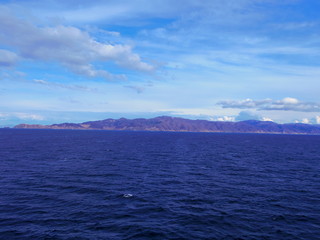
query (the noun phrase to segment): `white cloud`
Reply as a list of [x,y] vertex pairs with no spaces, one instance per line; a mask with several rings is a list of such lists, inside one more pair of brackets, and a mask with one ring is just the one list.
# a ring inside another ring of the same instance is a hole
[[295,120],[295,123],[299,123],[310,124],[311,122],[311,120],[307,118],[304,118],[300,120]]
[[282,101],[278,102],[280,103],[289,104],[298,104],[299,100],[298,102],[298,99],[289,97],[284,98]]
[[78,85],[70,85],[58,83],[50,82],[40,79],[34,79],[33,82],[38,84],[46,86],[50,88],[57,88],[73,90],[83,91],[92,92],[97,92],[98,90],[96,88],[92,88],[84,86]]
[[25,113],[16,113],[15,116],[20,119],[24,119],[29,120],[27,119],[34,120],[44,120],[45,118],[43,116],[35,114]]
[[[90,77],[102,77],[108,79],[115,78],[113,75],[104,70],[96,69],[93,65],[94,62],[112,62],[124,68],[140,71],[149,72],[154,71],[154,66],[147,63],[143,62],[138,54],[133,53],[131,47],[127,45],[117,44],[107,44],[99,42],[92,38],[88,33],[83,31],[78,28],[69,26],[41,27],[35,25],[30,22],[19,19],[10,14],[10,11],[3,11],[5,7],[0,7],[0,43],[14,49],[21,58],[28,59],[51,62],[57,62],[69,69],[72,72]],[[15,55],[7,51],[1,50],[0,55],[5,55],[14,59]],[[123,76],[118,76],[118,78],[123,78]]]
[[20,112],[12,112],[10,113],[0,113],[0,117],[1,119],[16,118],[23,120],[37,120],[41,121],[46,119],[42,116],[37,114],[26,113]]
[[271,102],[273,100],[269,99],[268,99],[256,101],[253,100],[248,98],[249,99],[241,100],[230,100],[222,101],[218,102],[218,105],[220,105],[224,108],[235,108],[242,109],[255,108],[258,106],[266,104]]
[[320,112],[320,103],[310,102],[302,102],[295,98],[287,97],[281,100],[274,100],[270,99],[258,100],[247,99],[243,100],[230,100],[222,101],[218,102],[218,105],[221,105],[223,109],[224,108],[246,109],[267,110],[277,110],[288,111],[311,112]]
[[145,89],[145,87],[139,86],[129,85],[127,85],[123,87],[125,87],[131,89],[135,91],[139,94],[143,92]]
[[307,118],[303,118],[301,122],[301,123],[305,123],[306,124],[310,123],[310,120]]
[[265,121],[269,121],[273,122],[274,121],[270,118],[266,117],[262,117],[262,119],[260,120]]
[[316,117],[311,117],[307,118],[307,117],[300,119],[295,120],[294,122],[297,123],[312,124],[320,124],[320,116],[314,116]]
[[235,121],[235,117],[231,116],[221,116],[223,117],[219,117],[210,119],[210,120],[215,121],[226,121],[230,122],[231,121]]
[[270,118],[266,117],[262,117],[258,115],[253,112],[247,111],[242,111],[237,114],[239,115],[229,116],[221,116],[210,118],[211,121],[239,121],[254,120],[265,121],[269,121],[273,122],[274,121]]
[[[200,1],[188,0],[177,0],[173,1],[167,0],[123,0],[121,1],[113,0],[107,1],[83,1],[80,6],[75,7],[67,3],[60,2],[58,7],[62,8],[64,11],[58,11],[63,18],[74,23],[102,22],[122,24],[145,24],[143,20],[138,21],[149,17],[162,18],[171,18],[177,15],[185,15],[191,12],[201,18],[201,13],[212,14],[217,20],[222,21],[221,16],[232,13],[235,15],[245,14],[236,10],[247,7],[258,0],[245,0],[229,1],[227,4],[221,0],[204,0]],[[54,10],[45,12],[48,15],[58,15]],[[35,8],[40,8],[38,11],[42,11],[41,5],[37,3]]]
[[319,25],[317,22],[289,22],[285,23],[282,23],[272,24],[275,25],[273,26],[282,30],[294,30],[306,28],[310,28],[315,27]]
[[0,49],[0,67],[7,67],[14,66],[19,59],[19,57],[14,53],[10,51],[2,49]]

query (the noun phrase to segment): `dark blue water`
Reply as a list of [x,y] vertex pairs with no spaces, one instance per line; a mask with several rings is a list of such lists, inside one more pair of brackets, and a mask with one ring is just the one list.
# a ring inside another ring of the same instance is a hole
[[0,133],[0,239],[239,239],[291,239],[304,239],[309,240],[320,239],[320,136],[190,133],[130,132],[49,130],[10,130],[2,129]]

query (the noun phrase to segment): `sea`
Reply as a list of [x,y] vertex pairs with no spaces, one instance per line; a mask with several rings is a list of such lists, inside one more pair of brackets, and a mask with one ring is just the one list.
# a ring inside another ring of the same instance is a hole
[[67,240],[102,239],[120,240],[125,239],[171,239],[278,240],[313,240],[320,239],[320,136],[295,135],[210,133],[120,131],[64,130],[0,129],[0,240],[19,239],[63,239]]

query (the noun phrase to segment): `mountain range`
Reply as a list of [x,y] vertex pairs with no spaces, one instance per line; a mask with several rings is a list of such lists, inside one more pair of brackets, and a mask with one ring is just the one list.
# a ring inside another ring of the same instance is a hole
[[236,122],[206,121],[208,120],[193,120],[174,117],[162,116],[149,119],[140,118],[136,119],[128,119],[124,118],[116,119],[108,119],[96,121],[91,121],[80,123],[66,123],[47,125],[40,125],[20,124],[15,126],[14,128],[33,129],[67,129],[90,130],[119,130],[142,131],[163,131],[186,132],[219,132],[242,133],[264,133],[287,134],[320,134],[320,125],[314,125],[298,123],[283,124],[279,124],[269,121],[263,121],[251,120]]

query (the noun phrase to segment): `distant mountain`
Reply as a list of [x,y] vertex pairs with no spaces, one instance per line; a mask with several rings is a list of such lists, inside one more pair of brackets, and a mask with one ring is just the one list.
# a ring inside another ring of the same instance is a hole
[[79,123],[65,123],[49,125],[39,125],[19,124],[13,128],[42,129],[68,129],[91,130],[120,130],[143,131],[165,131],[188,132],[219,132],[242,133],[266,133],[289,134],[320,134],[320,125],[313,125],[297,123],[298,124],[279,124],[268,121],[260,121],[252,120],[237,122],[225,122],[201,120],[193,120],[181,118],[164,116],[148,119],[140,118],[131,120],[126,118],[114,119],[109,119]]

